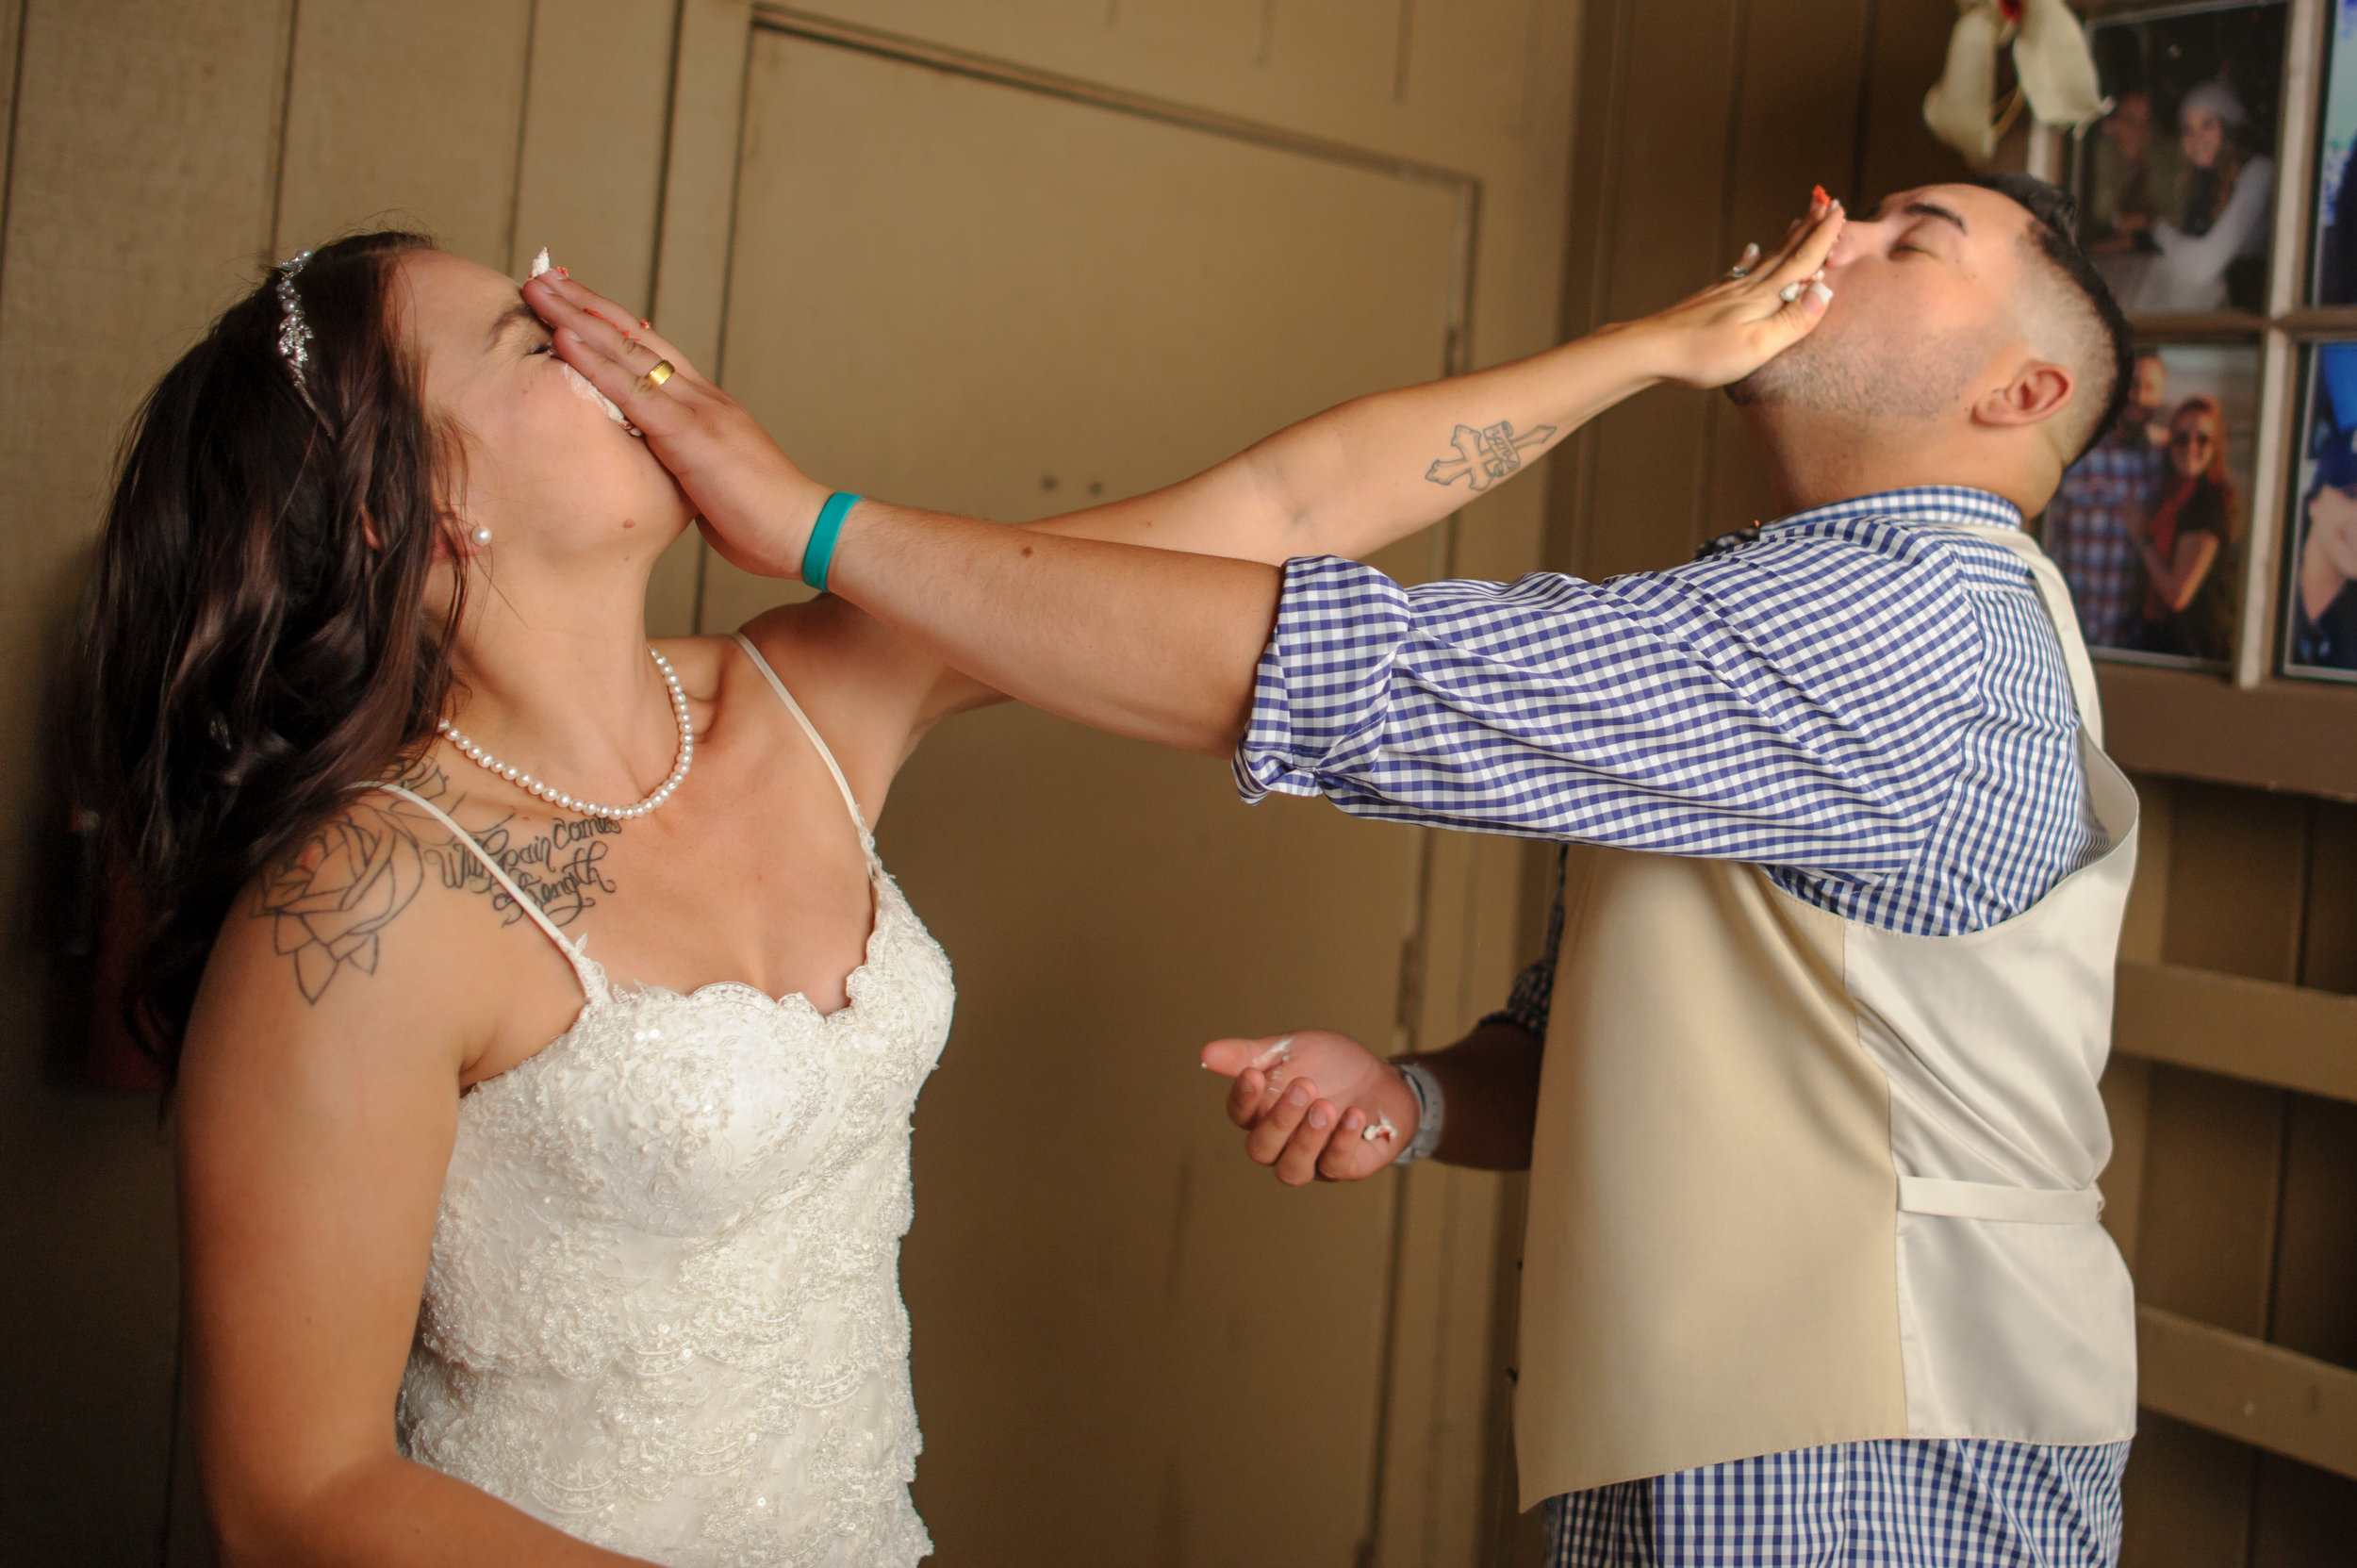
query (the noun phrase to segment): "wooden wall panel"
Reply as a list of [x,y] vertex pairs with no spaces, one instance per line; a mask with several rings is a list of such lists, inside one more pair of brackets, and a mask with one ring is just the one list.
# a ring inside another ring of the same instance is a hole
[[[1741,7],[1718,0],[1599,0],[1593,9],[1612,9],[1614,88],[1634,122],[1613,139],[1609,206],[1598,215],[1602,250],[1594,324],[1650,313],[1694,290],[1732,263],[1723,217],[1732,108],[1740,81]],[[1592,424],[1573,569],[1591,578],[1676,564],[1689,553],[1703,504],[1703,464],[1710,401],[1721,395],[1663,387],[1624,404]]]
[[533,0],[406,0],[397,7],[368,0],[304,0],[299,8],[288,84],[283,183],[274,251],[283,256],[363,227],[414,225],[435,233],[451,251],[495,268],[507,269],[514,245],[516,176],[533,34]]
[[[519,276],[541,245],[583,281],[643,316],[652,313],[681,30],[681,0],[535,0],[512,236],[505,268]],[[650,633],[659,636],[686,635],[694,631],[697,538],[691,532],[658,563],[648,603]],[[723,156],[733,154],[733,134],[728,136]]]
[[671,77],[679,19],[676,0],[534,0],[511,247],[501,266],[519,276],[543,244],[582,281],[642,315],[650,312],[671,104]]
[[76,1089],[53,1070],[43,959],[54,899],[32,899],[24,867],[43,859],[62,819],[42,712],[51,657],[83,571],[124,418],[142,390],[214,312],[242,290],[266,242],[288,7],[279,0],[232,0],[198,7],[159,0],[38,0],[25,8],[5,235],[0,237],[0,652],[17,676],[0,698],[0,811],[13,853],[0,858],[0,900],[9,915],[0,966],[0,1315],[19,1350],[0,1362],[0,1556],[27,1563],[134,1562],[153,1555],[161,1528],[170,1418],[176,1289],[168,1153],[153,1098]]
[[[1805,211],[1811,185],[1821,184],[1865,212],[1871,198],[1846,190],[1854,166],[1867,33],[1876,0],[1752,0],[1745,16],[1740,85],[1722,249],[1736,252],[1748,241],[1772,249],[1792,221]],[[1761,459],[1738,411],[1721,394],[1706,401],[1707,474],[1702,509],[1695,520],[1689,548],[1723,532],[1777,515]]]
[[2293,982],[2298,976],[2300,910],[2297,891],[2304,883],[2308,803],[2296,798],[2186,782],[2176,786],[2168,909],[2162,951],[2164,961],[2271,981]]
[[[2172,1067],[2155,1067],[2151,1076],[2136,1257],[2139,1299],[2254,1338],[2265,1335],[2271,1293],[2286,1098],[2284,1092]],[[2272,981],[2293,980],[2299,957],[2299,910],[2284,890],[2299,886],[2305,857],[2306,806],[2299,801],[2180,781],[2173,785],[2163,955],[2165,961]],[[2128,1568],[2201,1568],[2243,1561],[2258,1470],[2257,1449],[2147,1411],[2130,1466]]]
[[2357,807],[2345,802],[2319,801],[2312,803],[2303,933],[2298,982],[2303,985],[2344,994],[2357,994]]
[[2124,1524],[2120,1568],[2242,1568],[2247,1560],[2249,1510],[2255,1471],[2254,1451],[2230,1439],[2148,1411],[2143,1412],[2123,1490]]
[[1938,74],[1954,18],[1951,8],[1918,0],[1870,0],[1867,28],[1861,44],[1869,58],[1866,91],[1858,110],[1863,135],[1854,150],[1855,173],[1849,185],[1853,204],[1861,206],[1895,190],[1958,178],[1966,173],[1957,155],[1929,134],[1921,119],[1922,96]]
[[2139,1297],[2148,1303],[2243,1334],[2260,1336],[2266,1329],[2279,1180],[2279,1145],[2285,1100],[2283,1092],[2163,1065],[2152,1071],[2138,1258]]
[[2272,1453],[2258,1457],[2258,1473],[2249,1568],[2346,1568],[2357,1555],[2357,1481]]
[[1502,130],[1522,127],[1530,86],[1527,73],[1535,52],[1528,47],[1537,8],[1533,0],[1453,0],[1445,6],[1427,3],[1407,8],[1407,56],[1401,74],[1404,99]]

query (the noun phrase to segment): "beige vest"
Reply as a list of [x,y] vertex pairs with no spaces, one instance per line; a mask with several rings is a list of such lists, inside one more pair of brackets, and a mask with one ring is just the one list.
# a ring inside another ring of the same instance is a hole
[[2057,626],[2082,718],[2078,754],[2107,850],[2010,920],[1960,937],[1915,937],[1862,925],[1789,897],[1753,865],[1600,850],[1574,853],[1538,1113],[1522,1297],[1516,1435],[1524,1507],[1558,1494],[1794,1448],[1892,1437],[1978,1437],[2069,1445],[2126,1440],[2135,1426],[2134,1320],[2130,1279],[2097,1213],[2111,1136],[2096,1086],[2108,1052],[2116,946],[2136,850],[2134,792],[2103,752],[2092,672],[2059,573],[2018,530],[1973,530],[2021,553]]

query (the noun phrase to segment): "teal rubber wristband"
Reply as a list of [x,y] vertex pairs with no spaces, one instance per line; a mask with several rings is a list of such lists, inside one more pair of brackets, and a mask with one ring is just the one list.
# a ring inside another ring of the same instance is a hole
[[852,507],[863,498],[848,492],[837,492],[830,496],[822,506],[806,545],[800,570],[802,580],[810,586],[822,593],[826,591],[827,573],[843,521]]

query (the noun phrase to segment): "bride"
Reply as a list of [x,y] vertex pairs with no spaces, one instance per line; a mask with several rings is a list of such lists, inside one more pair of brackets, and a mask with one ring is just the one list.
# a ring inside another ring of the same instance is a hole
[[[81,787],[141,889],[146,924],[128,1003],[175,1079],[191,1409],[209,1510],[229,1563],[779,1564],[904,1568],[931,1549],[906,1492],[918,1446],[896,1264],[910,1209],[909,1114],[950,1024],[949,966],[877,860],[869,834],[899,765],[940,718],[998,699],[834,598],[768,612],[733,635],[647,641],[643,600],[655,559],[695,519],[679,483],[607,402],[552,353],[551,334],[513,282],[400,232],[347,238],[277,268],[161,379],[140,415],[112,500],[77,664]],[[1393,483],[1366,460],[1498,400],[1497,371],[1344,404],[1171,489],[1045,524],[1053,531],[1263,559],[1369,552],[1453,510],[1463,491]],[[599,312],[709,409],[741,417],[656,334]],[[761,442],[727,471],[692,476],[701,495],[758,494],[786,459]],[[1555,432],[1514,439],[1532,457]]]
[[[869,834],[898,767],[940,718],[997,699],[833,599],[767,613],[734,636],[646,640],[642,607],[651,565],[692,520],[673,478],[567,365],[513,282],[404,234],[346,239],[278,269],[161,380],[142,410],[112,503],[83,648],[84,784],[143,889],[149,926],[132,1001],[175,1075],[192,1404],[211,1512],[231,1561],[568,1563],[611,1560],[907,1565],[930,1549],[906,1491],[918,1447],[896,1262],[909,1216],[909,1112],[950,1024],[949,966],[877,860]],[[1313,470],[1274,449],[1150,501],[1097,508],[1062,530],[1266,556],[1368,545],[1295,525],[1282,487]]]

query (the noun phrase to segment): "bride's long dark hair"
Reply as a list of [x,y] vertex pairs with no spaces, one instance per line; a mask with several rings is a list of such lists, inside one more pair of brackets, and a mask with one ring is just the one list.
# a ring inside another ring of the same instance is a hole
[[429,745],[450,682],[449,620],[430,620],[425,596],[458,443],[424,404],[421,365],[403,322],[395,278],[402,256],[433,247],[422,235],[386,230],[321,246],[293,279],[312,338],[301,388],[279,347],[283,312],[272,274],[228,310],[153,388],[128,435],[71,668],[68,715],[78,799],[99,813],[109,848],[136,883],[143,922],[124,1004],[137,1032],[171,1074],[210,947],[239,889],[362,784]]

